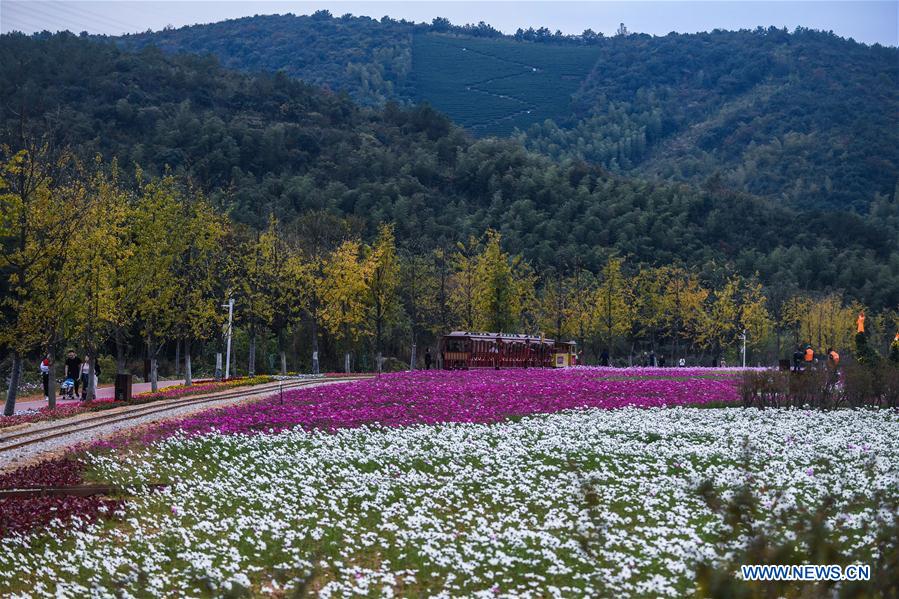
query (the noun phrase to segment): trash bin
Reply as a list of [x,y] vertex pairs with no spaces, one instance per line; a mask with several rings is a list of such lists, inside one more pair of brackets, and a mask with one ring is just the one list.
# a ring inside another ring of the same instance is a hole
[[117,374],[115,381],[115,388],[114,392],[116,401],[130,401],[132,397],[132,392],[133,376],[130,374]]

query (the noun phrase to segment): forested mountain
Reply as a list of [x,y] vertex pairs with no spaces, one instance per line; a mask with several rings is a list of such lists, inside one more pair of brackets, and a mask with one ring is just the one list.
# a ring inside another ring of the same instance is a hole
[[774,28],[653,37],[636,33],[606,38],[587,29],[582,36],[565,36],[540,28],[505,36],[484,23],[459,28],[440,18],[429,25],[345,15],[337,19],[322,11],[310,16],[262,16],[123,37],[119,43],[132,49],[154,44],[165,50],[216,54],[227,66],[250,71],[281,71],[314,84],[345,91],[362,104],[379,105],[390,99],[405,102],[426,101],[478,136],[519,134],[526,146],[557,159],[574,158],[641,178],[703,182],[714,177],[717,185],[771,198],[798,208],[867,210],[876,196],[892,194],[899,179],[899,52],[896,48],[870,47],[826,33],[799,29],[792,33]]
[[405,108],[391,103],[382,109],[358,107],[347,97],[315,88],[281,74],[249,76],[224,69],[211,57],[169,56],[153,48],[130,54],[112,44],[62,34],[42,36],[7,35],[0,37],[0,130],[3,142],[15,150],[22,126],[35,131],[52,130],[59,144],[70,144],[86,159],[99,152],[132,174],[136,164],[153,175],[168,169],[187,176],[235,219],[261,227],[272,212],[286,223],[312,208],[355,219],[371,237],[380,222],[394,221],[399,243],[436,247],[482,234],[489,226],[501,231],[508,250],[523,255],[536,266],[580,265],[595,269],[612,253],[631,257],[634,262],[688,264],[712,277],[725,261],[749,276],[756,272],[772,289],[844,289],[874,308],[899,304],[899,206],[894,194],[876,199],[869,214],[793,209],[764,198],[730,190],[714,178],[702,186],[634,181],[581,161],[556,161],[527,151],[517,140],[476,139],[426,105]]
[[571,126],[561,128],[551,123],[529,129],[526,144],[555,157],[576,157],[637,175],[700,182],[717,173],[727,187],[784,200],[803,206],[865,209],[876,193],[891,194],[899,178],[899,52],[895,48],[869,47],[818,32],[799,30],[791,34],[773,29],[746,32],[717,32],[692,36],[670,35],[659,38],[633,36],[599,46],[600,58],[576,95],[581,117]]

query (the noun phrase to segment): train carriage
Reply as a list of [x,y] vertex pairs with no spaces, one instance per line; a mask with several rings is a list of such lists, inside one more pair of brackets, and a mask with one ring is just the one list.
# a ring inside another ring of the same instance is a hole
[[442,337],[439,344],[440,367],[449,370],[479,368],[532,368],[566,367],[575,365],[577,361],[574,341],[563,342],[534,336],[513,334],[455,331]]

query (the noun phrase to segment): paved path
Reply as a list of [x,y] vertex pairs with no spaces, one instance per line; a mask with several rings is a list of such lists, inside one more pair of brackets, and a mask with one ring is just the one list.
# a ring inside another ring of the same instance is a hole
[[[47,401],[38,396],[31,396],[17,401],[15,413],[19,413],[30,410],[35,410],[48,406]],[[114,385],[97,387],[97,399],[109,399],[114,397]],[[137,394],[151,390],[151,383],[135,383],[132,387],[132,393]],[[158,381],[158,388],[160,389],[171,386],[183,384],[184,380],[165,380],[163,381]],[[57,407],[79,403],[77,400],[73,401],[61,401],[57,396]]]

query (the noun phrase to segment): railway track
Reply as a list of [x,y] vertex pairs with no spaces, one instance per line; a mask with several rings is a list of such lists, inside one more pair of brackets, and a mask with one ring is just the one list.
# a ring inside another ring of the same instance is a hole
[[276,384],[269,384],[216,394],[191,397],[181,399],[157,401],[109,414],[100,414],[75,421],[65,420],[53,425],[34,430],[26,430],[10,434],[0,435],[0,457],[6,452],[58,438],[110,425],[169,411],[183,407],[264,394],[272,395],[281,391],[299,388],[315,384],[364,380],[372,377],[372,374],[351,376],[310,379],[291,381],[281,381]]

